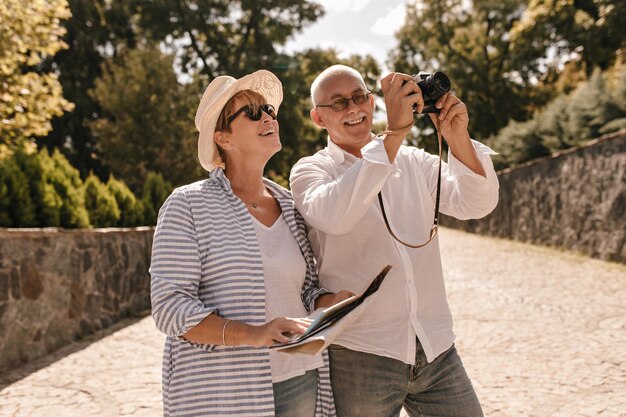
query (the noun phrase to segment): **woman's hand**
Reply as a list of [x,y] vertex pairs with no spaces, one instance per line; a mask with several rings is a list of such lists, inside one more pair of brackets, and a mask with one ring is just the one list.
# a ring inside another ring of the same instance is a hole
[[320,296],[316,299],[315,304],[315,308],[324,308],[329,307],[347,299],[355,295],[356,294],[346,290],[342,290],[334,294],[332,293],[327,293]]
[[260,326],[250,326],[249,336],[242,343],[250,346],[259,347],[269,346],[276,343],[286,343],[294,336],[304,333],[304,332],[312,321],[305,318],[292,318],[280,317]]

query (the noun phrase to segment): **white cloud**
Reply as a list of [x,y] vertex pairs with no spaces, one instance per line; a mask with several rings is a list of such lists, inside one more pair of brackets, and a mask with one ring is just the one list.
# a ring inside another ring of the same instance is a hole
[[400,4],[394,8],[384,17],[378,18],[372,27],[371,30],[373,33],[384,36],[391,36],[401,27],[404,22],[405,16],[405,4]]
[[346,11],[357,12],[365,8],[371,0],[347,0],[349,1],[341,0],[317,0],[316,2],[322,5],[327,12],[344,12]]

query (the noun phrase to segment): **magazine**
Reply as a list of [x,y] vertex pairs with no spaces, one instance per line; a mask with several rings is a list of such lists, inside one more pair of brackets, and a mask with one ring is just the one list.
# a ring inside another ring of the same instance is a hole
[[382,270],[370,283],[364,291],[334,305],[323,309],[318,309],[307,317],[313,320],[304,333],[295,337],[286,343],[272,345],[269,349],[292,353],[298,353],[315,354],[330,344],[343,330],[347,326],[359,316],[365,305],[369,302],[368,298],[378,290],[390,269],[392,265],[387,265]]

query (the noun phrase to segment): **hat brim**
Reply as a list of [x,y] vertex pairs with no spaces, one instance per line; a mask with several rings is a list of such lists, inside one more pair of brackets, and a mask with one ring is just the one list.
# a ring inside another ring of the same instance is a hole
[[[282,84],[274,74],[266,70],[260,70],[239,79],[226,76],[217,78],[208,86],[202,99],[196,117],[196,126],[199,130],[198,151],[198,158],[203,168],[210,172],[219,165],[220,159],[214,139],[214,133],[219,116],[227,102],[236,94],[241,91],[248,90],[254,91],[264,97],[267,103],[272,105],[278,111],[283,98]],[[214,82],[219,82],[221,89],[206,97]]]

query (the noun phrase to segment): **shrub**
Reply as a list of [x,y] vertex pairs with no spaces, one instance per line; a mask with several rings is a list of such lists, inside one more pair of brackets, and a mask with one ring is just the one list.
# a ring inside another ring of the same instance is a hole
[[33,153],[29,154],[20,148],[13,156],[22,171],[28,179],[30,187],[30,195],[35,208],[36,217],[38,226],[43,227],[57,227],[61,226],[60,214],[63,202],[61,197],[49,180],[50,173],[53,168],[48,152],[44,149],[37,153]]
[[49,161],[44,162],[49,164],[46,169],[48,180],[60,197],[62,201],[62,205],[60,211],[60,222],[62,227],[71,228],[86,228],[90,226],[88,214],[84,202],[83,184],[78,170],[73,167],[65,157],[65,156],[55,149]]
[[15,159],[10,157],[0,160],[0,227],[33,227],[37,226],[37,222],[35,208],[30,195],[30,189],[28,180],[26,176],[21,170]]
[[144,222],[143,205],[140,199],[139,201],[125,183],[117,179],[111,174],[106,186],[110,194],[114,197],[120,212],[120,218],[117,226],[127,227],[141,226]]
[[91,172],[85,181],[84,190],[85,206],[89,216],[89,220],[92,226],[97,227],[113,227],[117,225],[120,219],[120,212],[115,198],[108,190],[106,186]]
[[172,185],[169,182],[165,181],[160,173],[149,172],[143,187],[143,193],[142,200],[144,208],[144,225],[156,225],[157,219],[158,211],[173,189]]
[[[21,147],[0,153],[0,227],[62,227],[73,228],[124,226],[137,226],[143,224],[144,220],[143,202],[135,197],[124,182],[111,177],[106,186],[92,173],[83,184],[78,172],[59,151],[55,150],[51,156],[45,148],[37,152]],[[160,206],[163,192],[168,193],[171,187],[160,175],[151,179],[148,195],[152,205]]]
[[613,85],[606,84],[611,80],[610,73],[602,74],[597,70],[588,81],[580,84],[570,94],[557,97],[531,119],[524,122],[513,121],[485,142],[500,154],[494,161],[498,169],[514,165],[564,149],[579,145],[585,141],[626,127],[626,66],[618,68]]
[[610,121],[618,117],[619,112],[616,105],[611,102],[611,95],[607,88],[605,80],[602,73],[597,69],[587,83],[584,83],[577,87],[569,98],[568,112],[569,114],[569,122],[566,129],[566,137],[571,145],[575,146],[587,140],[595,138],[599,136],[601,128]]

